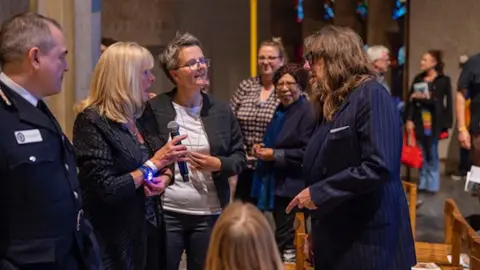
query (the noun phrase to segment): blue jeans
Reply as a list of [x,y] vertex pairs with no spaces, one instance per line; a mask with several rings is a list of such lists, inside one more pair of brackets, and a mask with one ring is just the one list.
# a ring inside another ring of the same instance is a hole
[[439,159],[438,146],[438,140],[433,140],[431,148],[429,150],[431,154],[431,160],[427,161],[426,156],[426,149],[422,146],[420,142],[417,142],[417,146],[418,144],[422,150],[424,158],[424,162],[422,167],[420,169],[420,176],[418,188],[420,190],[425,190],[431,192],[438,192],[440,187]]

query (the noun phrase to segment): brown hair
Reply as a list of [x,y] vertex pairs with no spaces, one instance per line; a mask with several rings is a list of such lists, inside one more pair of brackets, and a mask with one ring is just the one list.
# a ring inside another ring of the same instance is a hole
[[210,241],[208,252],[206,259],[206,265],[205,269],[212,270],[279,270],[283,269],[283,264],[281,260],[277,245],[274,238],[273,232],[265,217],[256,207],[251,204],[246,204],[237,201],[228,206],[219,218],[214,227]]
[[437,63],[437,64],[434,68],[438,73],[443,74],[444,70],[443,53],[441,50],[433,49],[429,50],[426,53],[433,57]]
[[318,81],[312,92],[312,101],[317,117],[332,120],[333,116],[347,97],[354,89],[367,80],[373,79],[375,73],[371,65],[363,47],[363,43],[359,35],[349,28],[329,25],[324,27],[318,32],[309,36],[305,39],[304,44],[306,55],[310,57],[316,61],[319,60],[323,61],[323,76]]
[[288,61],[288,57],[286,53],[285,49],[283,45],[282,39],[279,37],[273,37],[271,38],[273,39],[264,41],[260,44],[259,49],[266,46],[273,47],[277,49],[279,54],[279,57],[283,59],[283,63],[287,63]]
[[273,77],[273,81],[274,85],[277,85],[278,81],[286,74],[288,74],[292,76],[300,87],[301,92],[305,92],[306,88],[307,88],[309,79],[309,75],[308,71],[298,64],[290,63],[279,68],[275,73]]

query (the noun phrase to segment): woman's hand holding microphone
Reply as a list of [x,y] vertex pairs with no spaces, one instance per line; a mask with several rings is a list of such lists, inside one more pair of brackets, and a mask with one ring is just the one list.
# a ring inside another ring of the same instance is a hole
[[174,138],[156,152],[152,158],[144,163],[139,169],[142,175],[142,183],[139,185],[143,184],[146,196],[156,196],[162,194],[167,186],[169,185],[173,177],[173,173],[170,169],[166,169],[160,176],[154,176],[158,171],[163,169],[167,166],[177,161],[184,161],[188,152],[186,146],[179,143],[187,137],[186,135],[181,135]]

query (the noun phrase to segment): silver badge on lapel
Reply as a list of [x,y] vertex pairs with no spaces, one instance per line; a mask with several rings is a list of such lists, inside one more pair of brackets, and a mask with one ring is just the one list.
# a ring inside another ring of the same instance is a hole
[[40,130],[38,129],[33,129],[29,130],[25,130],[15,131],[14,134],[18,144],[27,144],[41,142],[43,141]]
[[1,88],[0,91],[0,96],[2,99],[6,104],[6,105],[11,106],[11,102],[10,101],[6,96],[2,90]]

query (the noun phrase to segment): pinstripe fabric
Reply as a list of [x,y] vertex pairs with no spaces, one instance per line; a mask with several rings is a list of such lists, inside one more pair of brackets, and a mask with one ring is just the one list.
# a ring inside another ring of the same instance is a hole
[[304,170],[312,198],[318,209],[312,212],[312,231],[316,269],[397,270],[405,270],[414,265],[416,261],[407,205],[400,179],[400,159],[402,143],[401,121],[399,113],[394,106],[388,93],[377,81],[370,80],[359,87],[348,97],[332,121],[319,124],[307,147],[304,160]]

